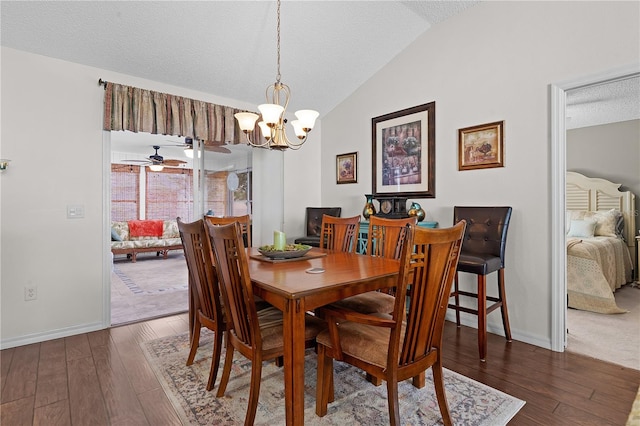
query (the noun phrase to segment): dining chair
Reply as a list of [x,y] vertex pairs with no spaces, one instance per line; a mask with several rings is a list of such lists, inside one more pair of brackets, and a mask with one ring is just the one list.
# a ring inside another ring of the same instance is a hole
[[[206,229],[212,247],[227,316],[232,325],[226,337],[226,353],[222,376],[217,393],[218,398],[223,396],[229,380],[235,349],[251,361],[251,380],[245,425],[252,425],[255,419],[260,388],[262,364],[265,360],[275,359],[284,355],[283,328],[283,316],[281,310],[271,307],[257,312],[249,272],[247,254],[243,246],[240,224],[236,222],[228,225],[215,226],[207,223]],[[315,347],[315,338],[318,333],[326,328],[326,323],[320,319],[307,314],[304,337],[306,348]]]
[[320,236],[322,219],[325,214],[336,217],[341,217],[341,207],[306,207],[305,212],[305,227],[306,231],[305,236],[301,237],[295,238],[294,243],[308,245],[315,247],[320,247]]
[[[366,254],[368,255],[399,260],[405,237],[408,231],[407,224],[417,225],[417,217],[401,218],[384,218],[370,215]],[[332,305],[348,309],[367,314],[378,313],[390,313],[394,310],[395,300],[392,294],[394,289],[387,289],[390,291],[373,291],[361,294],[355,295],[333,303]]]
[[[455,309],[456,315],[456,325],[460,327],[460,311],[478,316],[478,337],[479,357],[481,361],[485,361],[487,350],[486,330],[487,326],[487,315],[500,307],[505,337],[508,342],[512,341],[508,316],[504,276],[506,239],[512,211],[512,207],[470,207],[454,206],[454,223],[464,219],[467,223],[467,227],[454,282],[454,289],[450,296],[454,298],[454,303],[449,304],[449,308]],[[458,272],[464,272],[477,275],[477,290],[459,290]],[[486,290],[486,277],[497,270],[498,296],[488,296]],[[460,305],[460,295],[477,299],[477,308],[472,308]],[[487,301],[494,302],[487,307]]]
[[228,329],[221,302],[221,296],[216,272],[213,265],[210,243],[207,236],[203,219],[188,223],[183,222],[179,216],[177,222],[189,274],[190,295],[192,299],[190,305],[191,333],[190,351],[185,365],[192,365],[199,345],[200,334],[202,325],[214,333],[213,351],[209,377],[206,388],[209,392],[214,386],[219,366],[223,335]]
[[456,269],[466,222],[462,221],[450,228],[434,229],[408,225],[409,231],[405,235],[400,258],[400,268],[396,288],[395,306],[391,315],[377,314],[366,314],[335,307],[324,307],[323,312],[329,328],[317,335],[318,365],[316,391],[316,415],[326,416],[328,403],[334,400],[333,359],[358,367],[370,375],[386,381],[390,425],[401,425],[398,398],[398,382],[411,378],[415,387],[420,388],[425,385],[424,372],[432,367],[434,385],[439,409],[445,425],[451,425],[443,378],[442,353],[442,339],[447,303]]
[[343,252],[350,252],[355,253],[357,246],[357,236],[359,228],[360,216],[349,217],[345,218],[331,216],[325,214],[322,218],[319,247],[326,249]]
[[219,217],[215,216],[205,215],[205,220],[209,223],[216,225],[226,225],[234,222],[238,222],[242,225],[243,240],[245,247],[252,247],[251,224],[251,217],[247,214],[248,215],[236,216],[231,216]]

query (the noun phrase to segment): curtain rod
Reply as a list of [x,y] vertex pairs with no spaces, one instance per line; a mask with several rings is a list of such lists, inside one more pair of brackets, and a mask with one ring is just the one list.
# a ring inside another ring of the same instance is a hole
[[104,86],[105,91],[106,89],[108,81],[107,83],[107,81],[100,78],[98,81],[99,86]]

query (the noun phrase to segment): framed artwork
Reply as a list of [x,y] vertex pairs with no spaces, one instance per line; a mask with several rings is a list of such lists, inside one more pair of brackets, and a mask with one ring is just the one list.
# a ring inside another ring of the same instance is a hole
[[460,129],[458,133],[458,148],[459,170],[468,170],[488,168],[504,167],[503,131],[504,121],[501,121]]
[[357,162],[358,152],[351,152],[353,153],[341,154],[336,156],[336,183],[340,184],[357,183]]
[[372,119],[372,189],[375,197],[398,196],[413,198],[435,198],[435,101],[425,104],[402,110],[381,116]]

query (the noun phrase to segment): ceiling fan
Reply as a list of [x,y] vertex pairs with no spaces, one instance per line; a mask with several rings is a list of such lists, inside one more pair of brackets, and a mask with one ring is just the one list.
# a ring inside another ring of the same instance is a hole
[[[207,141],[203,141],[205,151],[208,151],[226,154],[230,154],[232,151],[225,147],[224,144]],[[170,146],[179,146],[185,148],[185,153],[189,158],[193,158],[193,140],[190,136],[185,138],[185,143],[181,144],[174,144]],[[191,153],[186,152],[191,150]]]
[[151,155],[145,160],[127,160],[130,162],[143,163],[143,165],[158,166],[163,166],[176,167],[182,164],[186,163],[186,161],[174,159],[166,159],[162,156],[158,154],[158,150],[160,149],[160,145],[154,145],[153,148],[155,150],[155,154]]

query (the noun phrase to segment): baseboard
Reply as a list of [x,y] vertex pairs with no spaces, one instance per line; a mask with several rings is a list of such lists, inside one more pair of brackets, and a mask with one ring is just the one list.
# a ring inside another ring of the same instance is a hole
[[109,327],[101,323],[91,323],[49,331],[41,333],[36,333],[18,337],[5,339],[0,340],[0,350],[16,347],[55,339],[101,330]]
[[[512,339],[546,349],[552,350],[551,341],[548,337],[533,335],[528,333],[524,333],[516,328],[515,329],[511,323],[511,331]],[[461,325],[472,328],[477,329],[477,317],[461,313]],[[504,331],[501,323],[495,324],[488,322],[487,327],[487,332],[493,334],[499,335],[504,337]],[[451,310],[446,313],[445,320],[455,323],[455,312]]]

